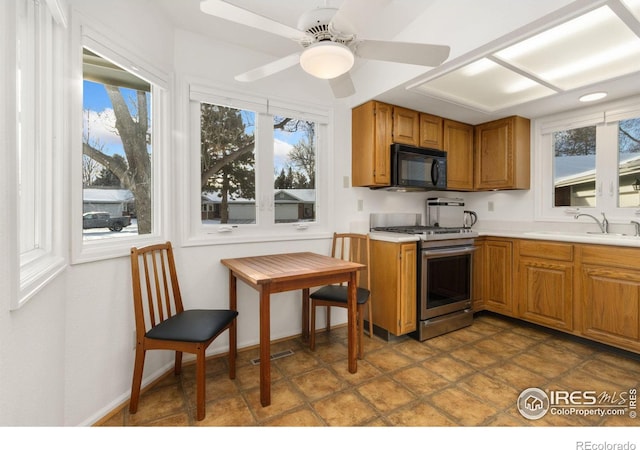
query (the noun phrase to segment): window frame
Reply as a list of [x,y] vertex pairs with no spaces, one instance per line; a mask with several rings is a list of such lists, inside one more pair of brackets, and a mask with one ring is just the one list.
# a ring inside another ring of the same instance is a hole
[[64,256],[63,221],[61,213],[63,193],[64,165],[63,140],[65,136],[62,118],[66,109],[64,90],[64,33],[66,18],[56,0],[46,2],[18,1],[5,3],[7,36],[12,36],[3,50],[7,52],[5,61],[14,61],[17,70],[8,72],[3,88],[7,90],[7,148],[14,148],[16,152],[8,152],[9,183],[15,186],[15,196],[9,200],[7,210],[15,212],[10,222],[10,230],[16,238],[10,245],[10,268],[12,281],[9,304],[10,311],[19,309],[47,284],[65,269],[67,262]]
[[132,246],[143,246],[166,241],[167,213],[169,207],[166,203],[169,187],[165,181],[172,179],[168,176],[169,142],[169,94],[170,76],[160,70],[141,56],[145,53],[135,48],[130,43],[126,44],[115,40],[112,34],[74,11],[71,64],[76,88],[72,94],[71,118],[73,123],[82,123],[83,103],[83,81],[82,52],[85,47],[142,78],[151,84],[152,146],[152,216],[153,230],[150,234],[99,240],[83,240],[82,224],[83,202],[82,171],[82,127],[73,127],[76,133],[71,133],[71,177],[73,181],[71,189],[71,264],[75,264],[120,257],[128,255]]
[[[618,121],[631,118],[640,117],[640,97],[634,97],[621,101],[615,101],[545,117],[535,120],[534,145],[536,152],[534,168],[534,179],[539,182],[534,183],[535,213],[535,221],[572,222],[576,213],[587,213],[600,217],[601,212],[605,213],[608,219],[629,221],[638,219],[640,215],[640,207],[618,207],[619,194],[618,153]],[[554,190],[553,186],[554,172],[553,132],[591,126],[596,126],[596,193],[597,199],[595,207],[574,207],[570,206],[554,207]]]
[[[185,200],[183,235],[183,245],[187,246],[310,239],[322,239],[330,236],[332,221],[329,210],[331,191],[333,151],[332,146],[331,110],[315,105],[302,105],[284,100],[260,97],[223,88],[212,87],[200,81],[186,80],[188,107],[188,162],[184,172],[188,187],[184,190]],[[256,115],[256,223],[233,226],[226,224],[202,224],[201,218],[200,157],[200,102],[253,111]],[[316,220],[312,222],[275,223],[273,164],[273,115],[313,121],[317,124],[316,173]]]

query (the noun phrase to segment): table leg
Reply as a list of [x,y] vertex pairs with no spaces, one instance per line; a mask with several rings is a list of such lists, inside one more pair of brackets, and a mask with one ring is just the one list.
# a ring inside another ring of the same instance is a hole
[[357,369],[357,353],[356,349],[357,345],[357,296],[356,275],[355,271],[350,274],[348,285],[348,365],[348,369],[350,373],[356,373]]
[[308,343],[310,334],[309,323],[309,304],[310,300],[309,295],[309,288],[302,289],[302,323],[301,327],[302,341]]
[[[229,332],[229,359],[230,371],[229,375],[230,379],[235,379],[236,373],[237,340],[237,318],[231,325]],[[237,311],[237,279],[230,269],[229,286],[229,305],[231,310]]]
[[271,363],[270,356],[270,288],[267,283],[260,288],[260,395],[261,405],[264,407],[271,405],[271,393],[270,389],[271,385],[270,367]]

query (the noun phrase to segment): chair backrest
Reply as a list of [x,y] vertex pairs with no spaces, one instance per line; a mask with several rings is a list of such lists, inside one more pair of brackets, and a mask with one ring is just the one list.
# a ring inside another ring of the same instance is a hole
[[141,338],[149,329],[178,313],[183,311],[183,306],[175,266],[171,242],[139,248],[133,247],[131,251],[132,284],[137,336]]
[[370,289],[370,273],[369,269],[370,263],[370,240],[368,234],[346,233],[334,233],[333,237],[332,252],[332,257],[359,263],[364,264],[366,268],[357,272],[357,286],[363,288]]

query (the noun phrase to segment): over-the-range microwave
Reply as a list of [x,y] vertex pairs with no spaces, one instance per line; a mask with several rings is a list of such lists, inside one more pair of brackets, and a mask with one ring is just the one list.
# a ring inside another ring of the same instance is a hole
[[381,189],[400,191],[435,190],[445,190],[447,187],[447,156],[446,152],[439,150],[415,147],[396,143],[391,145],[391,185]]

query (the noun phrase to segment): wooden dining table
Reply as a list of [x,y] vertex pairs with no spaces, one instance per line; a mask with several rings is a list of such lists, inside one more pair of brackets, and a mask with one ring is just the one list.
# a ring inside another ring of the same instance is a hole
[[237,310],[237,279],[241,280],[259,292],[260,386],[260,398],[262,406],[271,405],[270,311],[270,295],[275,293],[302,289],[302,338],[305,342],[309,337],[309,288],[322,285],[342,283],[348,283],[348,371],[354,374],[357,370],[357,335],[356,272],[365,268],[363,264],[343,260],[310,252],[299,252],[225,259],[220,262],[229,269],[229,302],[231,310]]

